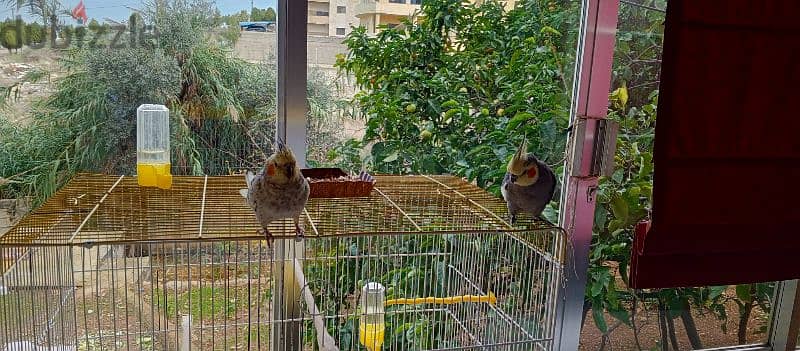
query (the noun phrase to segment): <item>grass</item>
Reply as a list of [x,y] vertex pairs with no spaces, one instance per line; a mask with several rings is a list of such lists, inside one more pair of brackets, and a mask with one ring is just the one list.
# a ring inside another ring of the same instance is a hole
[[[187,292],[177,294],[173,291],[166,291],[159,289],[155,290],[156,295],[155,300],[158,307],[166,310],[166,314],[171,317],[178,315],[190,314],[194,320],[228,318],[228,319],[235,318],[238,314],[247,312],[249,309],[246,289],[231,289],[226,292],[225,287],[201,287],[192,289]],[[252,303],[259,303],[259,301],[255,301]]]

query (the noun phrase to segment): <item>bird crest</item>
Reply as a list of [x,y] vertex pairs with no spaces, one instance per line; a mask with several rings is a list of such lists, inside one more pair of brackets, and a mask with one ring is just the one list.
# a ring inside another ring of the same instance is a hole
[[284,141],[278,138],[276,142],[276,152],[273,157],[276,161],[280,161],[283,163],[296,163],[296,159],[293,153],[290,148],[288,148]]
[[524,137],[522,142],[517,151],[512,158],[508,165],[507,169],[509,173],[516,175],[520,175],[525,172],[527,161],[527,147],[528,147],[526,138]]

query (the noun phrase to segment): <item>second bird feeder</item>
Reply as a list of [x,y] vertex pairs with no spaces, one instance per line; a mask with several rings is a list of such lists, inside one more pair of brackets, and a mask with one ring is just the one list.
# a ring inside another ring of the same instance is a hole
[[162,105],[143,104],[137,110],[137,169],[138,185],[148,187],[157,187],[163,189],[170,189],[172,185],[170,150],[169,109]]

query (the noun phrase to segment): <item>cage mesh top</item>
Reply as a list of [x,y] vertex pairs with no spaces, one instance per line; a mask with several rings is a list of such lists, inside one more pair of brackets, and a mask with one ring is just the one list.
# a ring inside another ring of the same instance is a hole
[[[139,186],[135,177],[92,174],[79,174],[44,204],[0,238],[0,245],[80,245],[114,243],[198,240],[257,240],[263,238],[258,232],[260,228],[251,209],[247,205],[238,190],[246,187],[244,176],[176,176],[170,191]],[[526,230],[508,226],[506,205],[502,200],[459,178],[450,176],[377,176],[375,188],[369,197],[310,199],[301,219],[308,237],[396,234],[427,232],[509,232]],[[294,227],[290,219],[271,223],[269,230],[276,237],[294,237]],[[551,224],[528,221],[522,223],[529,230],[556,230]]]

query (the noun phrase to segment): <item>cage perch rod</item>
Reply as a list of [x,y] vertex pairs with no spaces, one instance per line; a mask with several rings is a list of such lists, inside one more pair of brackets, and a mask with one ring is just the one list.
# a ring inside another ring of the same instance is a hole
[[[503,311],[499,309],[493,304],[489,304],[490,308],[508,323],[514,326],[524,333],[527,337],[531,339],[536,339],[531,334],[516,322],[516,321]],[[483,293],[482,289],[474,282],[470,279],[462,272],[457,268],[450,264],[447,266],[454,271],[458,275],[468,284],[474,289],[480,293],[484,294]]]
[[80,232],[97,210],[100,206],[107,198],[116,187],[123,179],[125,177],[124,175],[119,177],[115,183],[107,190],[103,196],[93,208],[90,212],[71,236],[68,240],[71,244],[75,238]]
[[203,193],[200,213],[198,239],[203,237],[203,228],[205,211],[206,199],[208,179],[208,175],[207,174],[204,178],[203,188],[202,195]]
[[296,280],[298,284],[308,312],[312,318],[317,337],[317,342],[320,350],[327,351],[339,351],[334,338],[327,332],[323,318],[321,313],[315,302],[314,297],[309,288],[309,285],[303,272],[302,264],[296,259],[293,260],[295,268],[294,271]]
[[376,186],[374,189],[377,192],[396,209],[408,220],[410,221],[417,231],[423,231],[411,217],[400,207]]
[[487,295],[466,295],[446,297],[432,297],[410,298],[400,298],[387,300],[384,304],[385,306],[400,305],[433,304],[442,305],[448,305],[464,303],[486,303],[491,305],[495,305],[497,301],[496,296],[491,292]]

